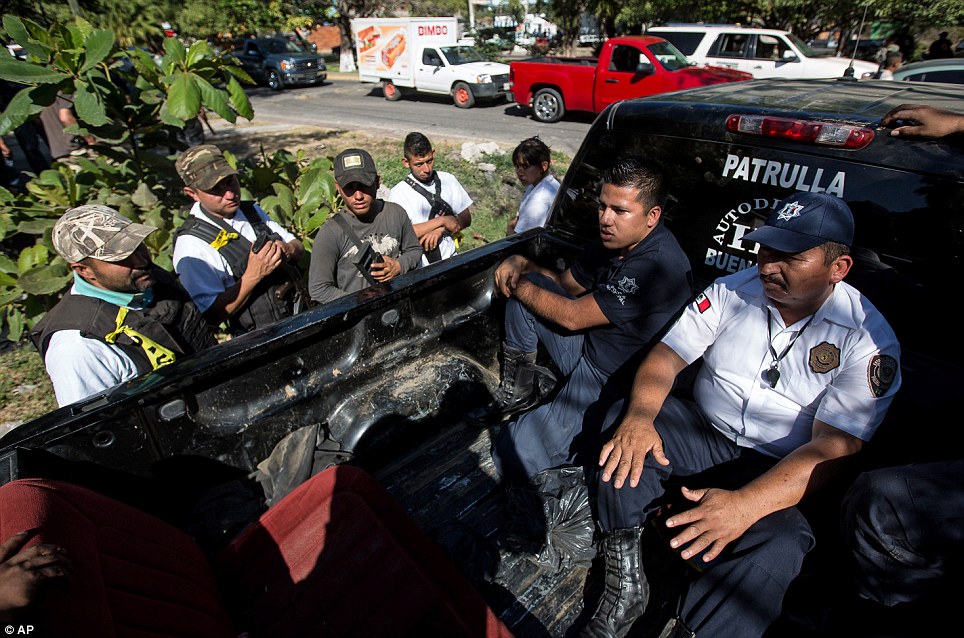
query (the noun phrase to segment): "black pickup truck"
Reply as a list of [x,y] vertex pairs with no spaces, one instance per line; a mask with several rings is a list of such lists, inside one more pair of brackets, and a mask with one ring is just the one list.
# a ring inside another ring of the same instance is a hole
[[294,42],[278,37],[273,38],[253,38],[244,40],[232,53],[241,63],[243,67],[256,82],[263,83],[273,90],[280,90],[287,86],[321,84],[327,79],[326,65],[322,57],[316,53],[307,51]]
[[[0,482],[33,477],[70,480],[156,513],[190,508],[179,485],[204,482],[201,469],[212,466],[247,481],[284,438],[301,431],[312,444],[308,464],[351,464],[368,471],[464,571],[506,626],[517,636],[569,636],[600,592],[601,574],[578,567],[552,576],[525,559],[507,567],[497,585],[479,577],[504,522],[505,498],[489,452],[491,432],[470,427],[462,417],[471,406],[484,402],[496,384],[503,302],[493,294],[492,271],[501,260],[519,252],[561,270],[597,231],[597,191],[602,173],[617,157],[638,153],[656,158],[668,172],[671,198],[663,215],[691,260],[696,281],[694,294],[718,276],[754,265],[756,245],[741,238],[764,221],[774,201],[798,190],[828,192],[847,200],[856,217],[855,267],[850,278],[888,317],[902,343],[903,386],[884,425],[863,455],[864,465],[931,459],[950,453],[945,426],[962,383],[962,339],[938,328],[934,319],[953,312],[964,244],[964,151],[957,140],[919,142],[888,136],[880,117],[899,103],[923,103],[954,110],[964,103],[964,88],[906,83],[843,80],[757,81],[727,84],[617,103],[599,115],[565,177],[547,227],[497,241],[259,330],[21,426],[0,440]],[[823,635],[819,623],[843,579],[841,567],[822,572],[816,561],[809,585],[792,590],[786,606],[795,612],[775,635]],[[660,570],[648,571],[655,593],[661,589]],[[298,483],[297,458],[282,463]],[[664,573],[676,569],[670,554]]]

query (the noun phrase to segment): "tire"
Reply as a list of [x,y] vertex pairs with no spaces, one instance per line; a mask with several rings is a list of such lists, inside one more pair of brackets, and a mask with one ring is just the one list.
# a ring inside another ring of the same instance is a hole
[[403,92],[390,81],[384,81],[382,86],[384,98],[388,101],[397,101],[401,99]]
[[532,102],[532,117],[538,121],[549,123],[553,123],[558,121],[565,115],[565,106],[561,95],[557,90],[549,88],[544,88],[537,91]]
[[272,69],[268,71],[267,81],[267,85],[271,90],[276,91],[281,91],[284,87],[281,77],[277,70]]
[[455,106],[459,108],[471,108],[475,103],[475,98],[467,84],[463,82],[458,82],[453,87],[452,94]]

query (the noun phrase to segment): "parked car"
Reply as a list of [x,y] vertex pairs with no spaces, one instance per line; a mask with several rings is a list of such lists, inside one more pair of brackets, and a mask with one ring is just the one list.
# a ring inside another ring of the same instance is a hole
[[955,57],[951,58],[930,60],[906,64],[893,72],[895,80],[902,80],[922,82],[936,82],[941,83],[964,84],[964,58]]
[[694,63],[727,67],[751,73],[755,78],[834,78],[850,75],[859,79],[863,73],[877,71],[877,65],[861,60],[852,61],[853,73],[848,70],[852,63],[849,58],[826,57],[816,54],[806,43],[787,31],[727,25],[694,25],[663,26],[650,28],[647,33],[667,39]]
[[752,79],[750,74],[730,69],[692,66],[689,60],[664,39],[652,36],[627,36],[608,39],[603,45],[598,58],[583,57],[569,58],[550,56],[510,62],[510,79],[516,103],[530,108],[534,119],[544,122],[556,122],[568,111],[583,111],[597,113],[616,101],[719,83]]
[[323,58],[315,52],[308,52],[296,43],[284,38],[272,37],[270,38],[255,38],[243,40],[233,54],[241,63],[243,67],[256,82],[263,83],[273,90],[280,90],[287,86],[320,84],[327,79],[327,69]]
[[[880,117],[902,102],[956,109],[964,102],[964,86],[837,80],[753,80],[617,102],[597,117],[565,175],[546,227],[499,240],[242,336],[22,425],[0,439],[0,484],[23,478],[68,480],[150,511],[170,524],[145,526],[127,509],[70,510],[70,494],[59,508],[73,512],[62,538],[45,537],[67,549],[83,587],[65,590],[64,604],[112,601],[124,612],[144,598],[192,606],[184,622],[198,628],[200,613],[223,604],[191,579],[166,577],[174,566],[205,564],[199,551],[183,541],[173,554],[147,539],[184,538],[169,526],[198,531],[188,513],[203,514],[219,529],[250,502],[224,486],[247,487],[276,449],[287,454],[273,459],[294,487],[321,463],[358,465],[388,492],[377,501],[402,507],[431,538],[444,547],[463,573],[477,576],[505,527],[507,499],[490,456],[492,430],[472,427],[463,418],[470,407],[486,402],[497,383],[504,302],[493,290],[492,272],[503,259],[520,253],[558,271],[568,266],[586,242],[598,235],[599,176],[621,157],[644,154],[665,167],[669,197],[663,218],[692,262],[696,292],[718,276],[755,265],[759,246],[743,237],[764,222],[777,201],[796,191],[828,192],[845,200],[856,214],[855,267],[847,277],[884,313],[900,339],[903,384],[879,432],[855,460],[864,467],[899,457],[904,463],[948,453],[947,437],[964,377],[964,342],[931,325],[948,314],[964,263],[964,163],[954,140],[919,142],[881,130]],[[309,484],[299,492],[306,500],[272,505],[265,516],[286,524],[249,528],[240,539],[252,552],[233,555],[247,577],[224,581],[276,606],[232,609],[256,626],[285,621],[284,629],[257,635],[358,634],[361,622],[379,618],[387,582],[398,607],[474,619],[477,637],[491,627],[483,606],[440,608],[459,588],[429,590],[423,575],[446,561],[414,552],[401,566],[382,540],[404,526],[401,515],[367,516],[370,500],[356,497],[321,505],[331,491]],[[587,599],[603,590],[603,575],[581,566],[552,571],[517,555],[501,566],[498,586],[472,580],[492,610],[515,636],[571,636]],[[831,544],[820,542],[784,603],[787,624],[773,636],[838,636],[834,621],[852,612],[841,593],[848,581]],[[672,595],[667,569],[653,567],[663,557],[676,569],[687,569],[653,525],[642,537],[654,547],[642,555],[654,598],[649,613],[675,608],[656,599]],[[82,611],[105,624],[80,624],[73,635],[109,635],[113,617],[93,603]],[[379,635],[460,635],[426,624],[383,627]],[[91,574],[103,572],[123,580],[123,591],[88,585]],[[5,499],[10,518],[38,508],[36,499]],[[920,636],[947,620],[939,615],[920,617]],[[158,628],[145,616],[129,617],[142,635]],[[335,492],[360,486],[344,467]],[[8,530],[32,529],[34,524],[15,518]],[[120,541],[130,547],[123,555],[105,551]],[[309,625],[320,616],[348,625]],[[131,568],[146,552],[151,568]],[[837,510],[827,510],[831,525],[839,524]],[[310,444],[299,456],[296,436]],[[316,563],[318,542],[329,548]],[[206,501],[189,500],[209,487]],[[61,610],[45,607],[45,619]]]

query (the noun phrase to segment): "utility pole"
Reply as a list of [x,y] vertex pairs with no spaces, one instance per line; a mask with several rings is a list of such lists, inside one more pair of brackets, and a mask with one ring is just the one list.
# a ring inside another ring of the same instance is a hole
[[469,12],[469,18],[470,32],[475,33],[475,28],[474,5],[474,0],[468,0]]

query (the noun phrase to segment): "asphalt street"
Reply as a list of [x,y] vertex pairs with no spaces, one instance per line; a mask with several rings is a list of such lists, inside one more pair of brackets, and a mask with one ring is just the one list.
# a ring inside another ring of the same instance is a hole
[[[457,109],[449,96],[419,95],[391,103],[384,99],[379,85],[359,82],[355,74],[331,73],[327,82],[321,86],[288,88],[277,93],[262,87],[248,90],[256,117],[249,123],[242,119],[234,127],[240,129],[280,130],[293,126],[311,126],[376,133],[380,131],[400,137],[413,130],[420,130],[431,138],[442,137],[454,140],[481,142],[494,141],[505,146],[513,146],[527,137],[537,135],[552,148],[572,155],[576,153],[594,118],[590,113],[569,113],[562,121],[552,124],[540,123],[530,118],[528,109],[502,101],[497,103],[480,103],[470,109]],[[212,121],[216,128],[232,128],[229,123]]]

